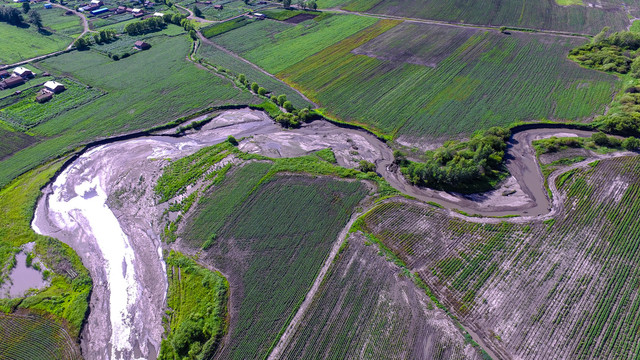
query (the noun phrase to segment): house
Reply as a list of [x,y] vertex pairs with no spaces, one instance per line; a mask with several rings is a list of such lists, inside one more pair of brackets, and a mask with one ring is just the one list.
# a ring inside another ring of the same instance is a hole
[[155,17],[163,17],[164,15],[165,14],[158,12],[156,12],[152,15]]
[[23,78],[19,76],[12,76],[0,82],[0,87],[1,89],[5,89],[15,87],[24,84],[25,82]]
[[141,12],[137,13],[133,13],[133,17],[136,18],[142,17],[145,14]]
[[133,8],[132,11],[131,11],[134,17],[135,18],[136,18],[140,17],[144,15],[144,13],[141,9],[137,8]]
[[44,83],[44,89],[50,92],[57,94],[62,92],[66,90],[65,86],[62,84],[58,82],[54,81],[48,81]]
[[44,6],[45,9],[52,9],[52,4],[50,3],[45,3]]
[[25,2],[28,0],[13,0],[14,3],[20,3]]
[[254,13],[255,18],[261,20],[265,19],[267,17],[264,14],[260,13]]
[[8,78],[10,75],[8,71],[4,70],[0,70],[0,79]]
[[30,78],[34,77],[34,73],[30,70],[24,67],[20,66],[18,67],[17,67],[13,70],[13,74],[19,76],[23,78]]
[[126,12],[126,7],[124,6],[118,6],[118,7],[115,11],[116,14],[121,14]]
[[103,1],[99,0],[91,0],[91,5],[100,6],[104,5]]
[[219,4],[215,4],[217,5],[214,5],[214,9],[219,10],[223,10],[224,6],[223,8],[223,5]]
[[43,103],[48,101],[52,99],[53,97],[53,93],[46,91],[41,91],[36,97],[36,101],[39,103]]
[[141,50],[146,50],[150,48],[151,47],[150,44],[147,43],[143,41],[136,41],[134,45],[135,48]]
[[93,15],[97,15],[108,12],[109,10],[108,8],[104,8],[104,7],[99,9],[91,11],[92,16]]

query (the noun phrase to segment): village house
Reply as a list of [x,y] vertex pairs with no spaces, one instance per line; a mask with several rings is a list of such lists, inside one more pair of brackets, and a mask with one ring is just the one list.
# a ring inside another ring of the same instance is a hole
[[158,12],[156,12],[152,15],[155,17],[163,17],[164,15],[165,14]]
[[13,73],[14,75],[22,77],[23,79],[30,78],[34,77],[34,73],[30,70],[24,67],[21,66],[14,68]]
[[214,9],[219,10],[223,10],[224,6],[223,8],[223,5],[219,4],[215,4],[217,5],[214,5]]
[[132,15],[136,18],[140,17],[144,15],[144,13],[141,9],[137,8],[133,8],[131,12],[132,12]]
[[48,81],[44,83],[44,89],[55,94],[61,93],[62,92],[66,90],[65,86],[62,84],[58,82],[54,81]]
[[52,4],[50,3],[45,3],[44,6],[45,9],[52,9]]
[[53,98],[53,94],[51,92],[45,91],[40,91],[36,97],[36,101],[39,103],[43,103],[48,101],[52,99]]
[[0,82],[0,89],[6,89],[18,86],[24,84],[25,82],[23,78],[19,76],[12,76],[8,78],[7,78]]
[[254,13],[254,16],[256,19],[263,20],[267,17],[264,14],[260,13]]
[[136,41],[134,45],[135,48],[141,50],[146,50],[150,48],[151,47],[150,44],[147,43],[143,41]]

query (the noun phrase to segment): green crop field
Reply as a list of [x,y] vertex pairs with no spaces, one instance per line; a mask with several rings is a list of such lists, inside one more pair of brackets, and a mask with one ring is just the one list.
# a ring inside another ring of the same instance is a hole
[[25,148],[37,141],[34,137],[17,130],[6,123],[0,121],[0,139],[2,139],[2,142],[0,142],[0,160],[1,160],[23,148]]
[[2,51],[0,51],[0,65],[5,64],[11,64],[19,61],[65,49],[72,41],[70,37],[58,35],[55,33],[48,35],[44,35],[40,33],[32,26],[27,29],[0,22],[0,34],[2,34]]
[[355,358],[380,359],[481,359],[481,355],[468,343],[443,311],[435,306],[428,296],[415,289],[415,284],[399,269],[378,253],[378,247],[364,241],[362,236],[351,234],[348,245],[334,262],[313,301],[288,345],[282,353],[282,359],[351,359]]
[[640,159],[636,157],[621,157],[596,163],[566,173],[555,179],[565,208],[553,218],[542,222],[485,224],[453,218],[433,207],[390,203],[380,206],[365,217],[365,228],[395,252],[412,269],[416,269],[423,278],[465,323],[481,329],[480,334],[495,347],[504,349],[514,357],[527,358],[601,358],[632,359],[640,354],[637,314],[640,306],[639,283],[640,203]]
[[[47,59],[37,65],[54,74],[61,74],[98,89],[107,94],[81,106],[70,109],[29,130],[41,139],[37,144],[20,151],[1,162],[0,186],[4,185],[15,176],[49,159],[92,139],[130,132],[165,123],[182,116],[210,106],[229,103],[238,104],[259,103],[248,91],[241,92],[229,81],[207,71],[196,67],[185,59],[189,46],[186,36],[173,37],[155,37],[151,49],[119,61],[114,61],[97,51],[74,52]],[[157,71],[149,71],[151,63]]]
[[360,16],[326,14],[313,19],[305,21],[297,25],[288,24],[283,22],[268,20],[252,23],[235,30],[230,31],[215,37],[211,40],[237,53],[271,73],[277,73],[315,53],[375,23],[377,19]]
[[70,15],[66,15],[66,10],[58,8],[46,9],[42,8],[41,5],[34,5],[33,9],[39,13],[42,19],[42,21],[46,29],[57,34],[62,35],[73,36],[81,34],[83,30],[82,21],[80,17],[74,14]]
[[609,26],[616,30],[623,30],[630,24],[630,20],[621,4],[625,3],[634,10],[637,4],[634,0],[623,1],[615,0],[607,0],[597,3],[601,7],[575,5],[567,6],[561,6],[554,0],[528,1],[518,0],[498,1],[500,0],[482,1],[467,0],[463,1],[447,0],[443,1],[429,0],[424,1],[408,0],[321,0],[318,5],[325,8],[341,7],[346,10],[407,17],[447,21],[456,23],[501,26],[510,26],[537,29],[563,31],[575,33],[597,34],[604,26]]
[[78,360],[82,358],[79,347],[74,339],[69,336],[64,328],[55,322],[47,318],[31,312],[23,312],[19,314],[5,314],[0,311],[0,358],[16,360],[49,359]]
[[[303,92],[312,100],[326,107],[326,113],[337,118],[361,124],[388,134],[413,138],[433,138],[467,136],[477,130],[497,126],[504,126],[517,121],[549,119],[560,120],[584,120],[602,112],[620,86],[615,77],[582,68],[566,58],[569,50],[582,43],[582,40],[534,34],[514,33],[507,35],[491,31],[460,29],[435,25],[413,25],[391,20],[382,21],[280,72],[276,75]],[[408,56],[400,54],[390,61],[395,48],[414,55]],[[435,39],[439,44],[433,44],[429,39]],[[432,66],[415,65],[419,62]]]
[[276,176],[261,184],[260,179],[268,172],[272,165],[264,162],[253,162],[240,168],[229,176],[208,195],[203,195],[193,218],[188,220],[183,239],[192,245],[199,247],[209,239],[208,249],[200,257],[200,261],[215,267],[227,275],[231,286],[232,300],[230,333],[228,342],[223,345],[221,357],[228,359],[262,358],[267,354],[308,290],[337,236],[349,217],[353,208],[364,196],[366,189],[358,182],[335,181],[329,178],[312,178],[305,176]]

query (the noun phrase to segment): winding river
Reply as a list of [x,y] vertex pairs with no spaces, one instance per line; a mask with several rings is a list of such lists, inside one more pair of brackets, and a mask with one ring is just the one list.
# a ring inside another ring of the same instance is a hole
[[[167,205],[156,205],[153,187],[167,161],[189,155],[200,149],[223,141],[230,135],[240,138],[247,137],[239,146],[241,150],[273,157],[298,156],[329,147],[333,149],[340,165],[354,167],[360,159],[374,162],[379,173],[395,188],[422,201],[434,201],[449,209],[458,209],[468,213],[489,216],[520,214],[520,221],[550,216],[559,205],[549,201],[531,143],[535,139],[561,134],[565,136],[590,136],[592,132],[568,129],[535,129],[516,133],[509,142],[507,166],[511,175],[502,188],[481,195],[467,196],[415,187],[406,182],[394,167],[392,150],[376,137],[362,130],[341,128],[325,121],[316,121],[295,130],[283,130],[263,113],[246,109],[225,111],[200,129],[179,137],[164,135],[142,137],[99,145],[89,149],[64,169],[45,189],[36,209],[33,226],[36,232],[58,238],[74,248],[91,274],[95,286],[90,301],[90,313],[82,334],[81,343],[83,354],[87,359],[109,359],[156,358],[163,332],[162,319],[165,307],[167,284],[160,237],[163,224],[157,223]],[[511,196],[501,196],[505,189],[516,191]]]

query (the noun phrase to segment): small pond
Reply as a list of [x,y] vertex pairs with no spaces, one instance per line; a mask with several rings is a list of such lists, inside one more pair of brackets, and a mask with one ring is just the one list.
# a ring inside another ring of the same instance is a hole
[[27,266],[26,261],[27,255],[20,251],[16,256],[16,266],[11,271],[8,278],[0,289],[0,297],[5,297],[14,298],[22,296],[26,291],[32,288],[41,288],[46,285],[46,281],[43,280],[43,274],[39,271]]

